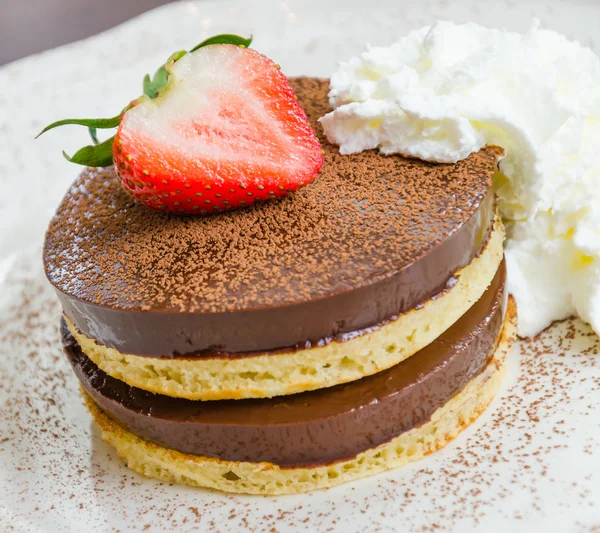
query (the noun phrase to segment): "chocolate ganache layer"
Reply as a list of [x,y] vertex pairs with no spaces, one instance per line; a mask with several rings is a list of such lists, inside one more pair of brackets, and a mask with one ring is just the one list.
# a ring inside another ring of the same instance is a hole
[[298,192],[245,209],[204,217],[179,217],[149,210],[131,199],[121,188],[113,168],[85,170],[68,191],[49,226],[43,255],[47,277],[57,290],[65,313],[83,334],[123,353],[156,357],[193,356],[264,351],[305,346],[373,326],[411,309],[443,290],[455,272],[475,258],[492,226],[495,208],[491,184],[501,150],[491,146],[454,165],[436,164],[394,156],[383,157],[374,151],[344,156],[325,140],[318,118],[328,112],[327,81],[305,78],[291,81],[323,145],[325,162],[318,180]]
[[428,421],[435,410],[445,404],[464,388],[469,381],[483,370],[495,351],[503,321],[505,266],[503,262],[493,281],[482,297],[460,320],[429,346],[407,360],[381,373],[345,385],[273,399],[243,400],[228,400],[205,402],[171,398],[134,388],[105,374],[82,352],[63,322],[63,341],[65,352],[85,390],[105,413],[119,422],[134,434],[169,448],[192,454],[234,461],[269,462],[283,466],[303,466],[323,464],[351,458]]

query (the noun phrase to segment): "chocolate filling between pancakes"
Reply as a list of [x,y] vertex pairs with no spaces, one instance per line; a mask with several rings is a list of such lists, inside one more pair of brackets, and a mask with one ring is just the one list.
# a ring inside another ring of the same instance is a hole
[[85,390],[104,412],[122,424],[133,433],[163,446],[187,453],[233,461],[268,462],[287,467],[310,466],[330,463],[354,457],[428,421],[435,410],[448,402],[482,371],[494,355],[502,325],[505,277],[504,262],[491,284],[478,302],[453,326],[431,344],[407,360],[383,372],[345,385],[273,399],[202,402],[171,398],[134,388],[105,374],[83,354],[63,323],[63,342],[66,353]]

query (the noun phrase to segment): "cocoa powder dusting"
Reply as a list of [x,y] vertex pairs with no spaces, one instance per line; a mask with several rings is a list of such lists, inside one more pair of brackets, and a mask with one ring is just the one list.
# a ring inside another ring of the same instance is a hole
[[453,233],[474,214],[490,187],[499,149],[487,148],[455,165],[434,164],[395,156],[384,157],[373,151],[342,157],[337,148],[327,143],[317,119],[328,111],[327,96],[328,82],[302,78],[292,82],[322,143],[325,155],[325,164],[317,181],[296,193],[242,210],[206,217],[180,217],[154,212],[134,202],[119,186],[113,170],[86,170],[70,188],[48,230],[44,258],[49,279],[60,291],[98,305],[128,309],[158,309],[212,313],[299,303],[355,288],[391,275],[422,256]]

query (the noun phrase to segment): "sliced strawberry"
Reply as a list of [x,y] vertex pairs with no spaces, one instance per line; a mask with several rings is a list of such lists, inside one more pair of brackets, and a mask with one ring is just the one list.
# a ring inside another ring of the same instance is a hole
[[168,83],[156,98],[143,100],[123,114],[113,146],[113,156],[123,187],[141,202],[151,207],[182,213],[207,214],[247,205],[294,191],[313,181],[323,164],[321,147],[302,110],[287,79],[273,62],[253,50],[224,44],[207,46],[185,55],[172,66]]

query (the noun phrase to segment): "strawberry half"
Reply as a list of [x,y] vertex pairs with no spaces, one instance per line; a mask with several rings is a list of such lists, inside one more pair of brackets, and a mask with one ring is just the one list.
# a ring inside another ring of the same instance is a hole
[[[152,79],[147,75],[144,81],[144,95],[131,103],[120,115],[107,119],[66,119],[52,124],[41,132],[67,124],[87,125],[95,145],[85,146],[71,157],[65,155],[70,161],[89,166],[106,166],[114,163],[124,189],[139,201],[152,208],[181,213],[206,214],[249,205],[297,190],[314,180],[324,162],[321,147],[287,79],[273,62],[255,51],[247,48],[251,41],[235,35],[219,35],[206,40],[188,52],[177,52],[158,70]],[[118,127],[116,135],[99,144],[96,130]]]
[[168,84],[155,99],[143,101],[123,114],[114,143],[113,156],[123,187],[141,202],[153,208],[179,212],[204,214],[244,206],[294,191],[313,181],[323,162],[321,147],[286,78],[272,61],[252,50],[230,45],[211,45],[182,57],[172,67]]

